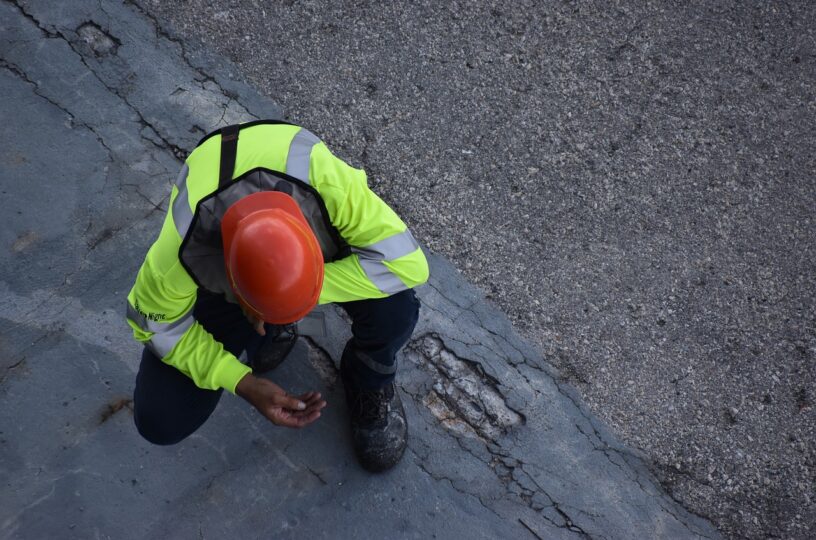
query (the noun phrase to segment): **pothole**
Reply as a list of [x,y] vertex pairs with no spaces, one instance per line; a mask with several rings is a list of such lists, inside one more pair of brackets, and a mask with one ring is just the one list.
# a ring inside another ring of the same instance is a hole
[[121,44],[118,39],[112,36],[101,28],[100,26],[93,22],[85,22],[77,28],[76,32],[85,42],[91,49],[96,56],[100,57],[115,54]]
[[497,389],[498,381],[486,374],[479,363],[458,356],[444,346],[443,342],[437,335],[427,335],[411,341],[405,349],[406,357],[431,375],[434,382],[431,391],[422,399],[423,403],[445,428],[459,435],[474,437],[493,441],[511,428],[523,422],[523,416],[509,407]]

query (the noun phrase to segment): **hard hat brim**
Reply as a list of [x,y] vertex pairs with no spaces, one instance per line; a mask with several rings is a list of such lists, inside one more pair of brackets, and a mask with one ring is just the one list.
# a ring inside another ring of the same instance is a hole
[[[322,285],[322,252],[309,224],[297,203],[291,196],[280,192],[259,192],[247,196],[241,199],[228,208],[222,219],[221,228],[226,270],[230,284],[242,306],[253,315],[269,324],[287,324],[298,320],[306,316],[316,305]],[[282,212],[291,219],[295,220],[313,240],[317,255],[315,263],[320,266],[319,281],[314,293],[302,310],[282,318],[266,313],[252,305],[241,293],[230,265],[230,255],[236,235],[242,221],[254,214],[261,213],[265,214]]]

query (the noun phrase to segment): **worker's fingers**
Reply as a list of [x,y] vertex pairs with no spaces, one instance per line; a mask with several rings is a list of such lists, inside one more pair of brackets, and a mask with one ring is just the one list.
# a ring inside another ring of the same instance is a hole
[[253,323],[254,325],[255,330],[259,335],[264,336],[266,335],[265,326],[264,328],[264,323],[262,320],[254,319]]
[[302,411],[307,408],[307,404],[299,398],[293,397],[284,393],[282,394],[277,394],[273,395],[273,402],[276,406],[291,410],[292,412],[297,411]]
[[310,410],[316,407],[322,408],[326,402],[318,397],[319,393],[314,396],[304,400],[302,395],[298,397],[306,404],[306,408],[302,410],[294,410],[290,412],[302,413]]
[[265,336],[266,332],[264,326],[264,322],[255,316],[242,306],[240,306],[246,318],[257,333],[262,336]]
[[296,397],[304,402],[308,404],[312,402],[321,398],[321,394],[319,392],[311,391],[300,395]]
[[277,409],[270,417],[270,419],[274,424],[285,427],[300,427],[297,419],[288,412],[283,410]]
[[326,405],[326,401],[318,400],[307,405],[306,409],[302,411],[291,412],[292,415],[297,418],[304,418],[309,416],[315,412],[320,412]]
[[315,400],[308,403],[307,404],[307,409],[305,410],[310,410],[314,409],[319,410],[324,408],[327,404],[326,400],[316,399]]
[[295,428],[303,427],[313,422],[320,417],[320,410],[326,406],[326,402],[321,399],[321,394],[314,391],[307,392],[297,396],[292,396],[288,394],[281,388],[267,379],[259,379],[262,390],[262,402],[258,407],[264,416],[277,425]]
[[300,428],[310,424],[320,417],[320,411],[315,411],[307,416],[297,416],[286,411],[280,411],[271,419],[275,424],[286,427],[295,428]]
[[316,392],[310,391],[297,396],[294,396],[303,401],[308,403],[315,393]]
[[321,395],[319,393],[315,393],[315,395],[310,399],[306,401],[307,406],[306,411],[319,410],[323,409],[327,404],[326,400],[321,399]]
[[321,402],[321,394],[318,392],[311,391],[296,397],[305,403],[306,403],[308,409],[314,404]]

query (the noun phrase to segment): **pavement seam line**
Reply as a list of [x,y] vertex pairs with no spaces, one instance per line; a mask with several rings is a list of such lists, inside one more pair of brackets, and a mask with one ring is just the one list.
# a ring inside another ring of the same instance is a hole
[[[239,100],[239,95],[224,88],[218,80],[213,76],[208,73],[201,67],[193,65],[189,58],[185,45],[182,40],[174,36],[166,29],[162,26],[156,17],[147,11],[135,0],[124,0],[124,4],[132,6],[141,14],[152,22],[157,39],[163,38],[169,42],[178,45],[181,53],[181,57],[188,66],[202,77],[199,83],[211,82],[217,86],[221,94],[233,101],[243,108],[246,114],[255,120],[261,119],[255,115],[244,105]],[[225,107],[224,116],[226,113],[227,107]],[[223,120],[223,114],[221,120]]]

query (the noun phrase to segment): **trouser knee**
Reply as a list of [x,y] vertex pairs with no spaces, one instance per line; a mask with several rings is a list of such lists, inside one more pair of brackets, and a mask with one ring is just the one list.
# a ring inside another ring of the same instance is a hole
[[376,389],[392,382],[396,372],[396,355],[409,339],[418,320],[419,302],[413,290],[407,290],[385,298],[366,300],[346,303],[342,305],[352,318],[352,331],[353,337],[346,346],[341,363],[341,369],[346,383],[368,389]]
[[158,359],[151,351],[145,348],[143,353],[134,391],[134,422],[140,435],[149,442],[159,445],[170,445],[178,443],[196,431],[211,416],[224,390],[209,390],[198,388],[189,377]]
[[389,341],[400,341],[402,345],[409,339],[418,321],[420,303],[413,290],[409,290],[405,296],[399,299],[391,313],[392,320],[385,330],[385,334]]
[[164,423],[159,419],[149,417],[145,418],[134,410],[134,423],[139,434],[147,441],[155,445],[166,446],[177,444],[190,435],[193,431],[185,432],[178,430],[176,426],[171,426]]
[[367,301],[363,311],[353,318],[353,324],[352,328],[354,336],[358,342],[375,342],[400,347],[409,339],[418,319],[420,305],[413,290],[410,289],[385,298]]

